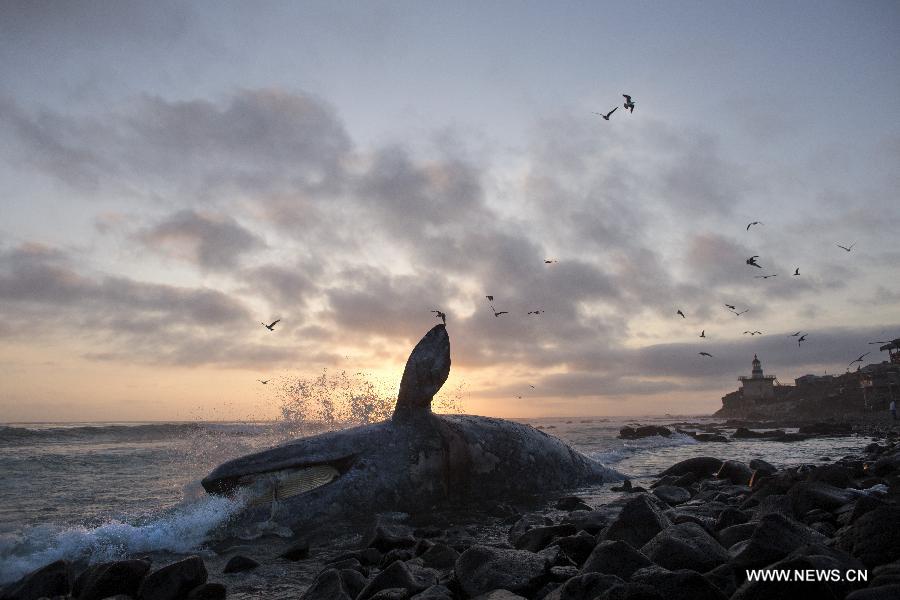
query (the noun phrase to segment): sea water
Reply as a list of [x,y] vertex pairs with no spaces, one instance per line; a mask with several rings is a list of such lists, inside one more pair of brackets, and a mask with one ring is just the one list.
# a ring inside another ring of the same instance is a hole
[[[59,558],[104,561],[143,551],[202,552],[211,532],[241,510],[241,500],[207,496],[198,482],[216,466],[229,459],[322,430],[323,425],[298,428],[296,423],[254,422],[7,424],[0,427],[0,585],[13,580],[34,569]],[[789,443],[758,440],[737,440],[726,443],[700,443],[684,434],[635,440],[618,440],[619,429],[627,424],[665,424],[686,420],[705,423],[713,420],[700,417],[670,417],[556,418],[521,420],[565,440],[575,448],[645,485],[660,471],[681,460],[702,455],[745,461],[760,457],[779,467],[818,462],[824,457],[835,459],[858,451],[872,440],[858,436],[814,439]],[[607,499],[607,486],[586,493],[595,504]]]

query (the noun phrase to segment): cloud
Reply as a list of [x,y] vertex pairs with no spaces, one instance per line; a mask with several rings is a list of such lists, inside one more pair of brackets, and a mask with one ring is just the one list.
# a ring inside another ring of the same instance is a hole
[[136,237],[145,246],[158,252],[189,261],[204,269],[213,270],[228,270],[237,266],[242,256],[255,250],[265,247],[264,241],[258,236],[242,226],[232,218],[189,210],[180,210],[154,225],[139,232]]

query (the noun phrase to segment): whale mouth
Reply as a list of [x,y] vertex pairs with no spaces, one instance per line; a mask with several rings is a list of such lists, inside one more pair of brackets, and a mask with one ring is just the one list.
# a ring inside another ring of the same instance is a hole
[[271,503],[304,494],[327,485],[337,480],[350,469],[356,459],[355,455],[324,462],[299,464],[280,469],[260,471],[229,477],[203,481],[202,483],[207,492],[222,495],[231,495],[240,491],[248,496],[248,506]]

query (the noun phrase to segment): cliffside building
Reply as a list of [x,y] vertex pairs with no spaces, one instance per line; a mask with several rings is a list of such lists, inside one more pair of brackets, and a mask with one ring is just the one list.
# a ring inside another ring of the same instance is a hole
[[764,375],[761,363],[755,353],[752,363],[751,377],[741,376],[737,379],[742,382],[741,393],[743,399],[752,400],[771,400],[775,398],[775,390],[774,388],[776,377],[772,375]]

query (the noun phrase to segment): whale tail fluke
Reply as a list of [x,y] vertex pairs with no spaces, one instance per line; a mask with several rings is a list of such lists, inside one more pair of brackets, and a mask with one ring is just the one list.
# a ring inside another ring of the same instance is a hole
[[393,416],[394,420],[407,416],[430,413],[433,396],[437,393],[448,378],[451,364],[449,337],[444,324],[437,324],[417,344],[408,358],[402,377],[397,402]]

